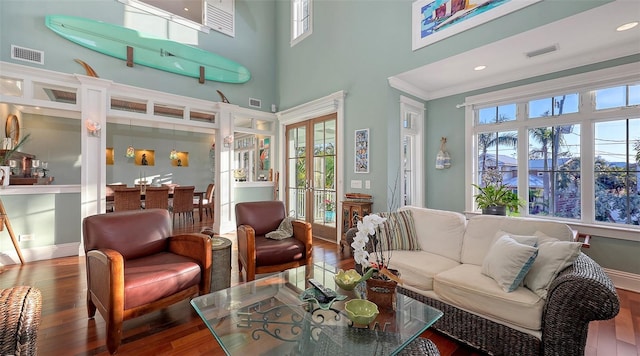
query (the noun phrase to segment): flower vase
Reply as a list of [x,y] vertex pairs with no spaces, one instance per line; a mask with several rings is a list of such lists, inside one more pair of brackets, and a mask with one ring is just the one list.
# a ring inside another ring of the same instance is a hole
[[366,280],[366,299],[376,304],[380,309],[391,310],[395,310],[396,292],[397,282],[390,280],[385,280],[381,278],[370,278]]
[[335,211],[325,211],[325,221],[328,222],[333,222],[335,219]]

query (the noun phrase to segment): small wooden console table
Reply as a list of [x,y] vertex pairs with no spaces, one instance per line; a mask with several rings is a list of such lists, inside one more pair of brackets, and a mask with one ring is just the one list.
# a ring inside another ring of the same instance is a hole
[[342,231],[340,245],[341,253],[346,245],[347,251],[350,251],[350,247],[347,242],[346,237],[346,232],[351,228],[357,225],[357,221],[362,219],[365,216],[371,213],[373,201],[356,201],[346,200],[341,202],[342,204]]

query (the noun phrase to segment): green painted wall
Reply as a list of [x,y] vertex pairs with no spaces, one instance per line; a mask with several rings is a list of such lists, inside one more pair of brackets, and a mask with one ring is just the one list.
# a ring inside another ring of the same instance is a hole
[[[0,60],[10,62],[10,45],[14,44],[45,51],[45,69],[69,73],[83,73],[82,69],[72,58],[80,58],[91,64],[102,77],[116,82],[214,101],[220,100],[214,90],[219,89],[235,104],[246,106],[249,97],[263,99],[263,110],[268,111],[272,102],[283,110],[340,90],[346,90],[344,135],[346,139],[344,167],[346,191],[358,191],[348,187],[351,179],[371,180],[372,190],[360,190],[374,195],[376,211],[386,210],[389,185],[394,182],[398,173],[399,101],[400,92],[389,87],[387,77],[463,52],[595,7],[609,1],[569,0],[544,1],[416,51],[411,50],[411,0],[314,0],[314,33],[295,47],[290,47],[290,0],[236,0],[236,37],[232,38],[213,31],[209,34],[198,34],[200,47],[240,62],[251,70],[253,77],[247,84],[235,85],[210,82],[200,86],[196,80],[139,66],[128,68],[121,61],[90,51],[65,40],[48,30],[43,23],[46,14],[76,15],[121,24],[125,6],[114,0],[0,0]],[[426,206],[462,212],[464,208],[464,193],[461,187],[464,183],[464,110],[454,107],[464,101],[465,96],[640,60],[636,56],[619,60],[487,89],[433,100],[426,103],[425,182]],[[594,248],[585,251],[606,267],[640,274],[640,267],[633,257],[640,254],[640,243],[612,239],[594,238]],[[353,174],[353,132],[361,128],[370,128],[371,142],[371,170],[369,174]],[[442,135],[448,138],[447,146],[452,156],[453,168],[442,171],[435,170],[434,161]],[[126,140],[126,133],[115,139],[114,145]]]
[[44,51],[44,66],[35,66],[60,72],[85,74],[84,69],[73,60],[78,58],[90,64],[102,78],[125,84],[213,101],[221,101],[215,90],[221,90],[233,104],[248,107],[248,98],[262,99],[263,111],[270,111],[271,104],[277,104],[275,85],[276,80],[275,27],[275,4],[271,1],[258,1],[236,0],[236,33],[235,38],[213,31],[208,34],[195,31],[200,48],[233,60],[247,67],[253,76],[246,84],[229,84],[209,81],[200,85],[196,79],[169,73],[138,65],[130,68],[121,60],[95,52],[75,44],[57,35],[44,25],[44,16],[52,14],[78,16],[120,25],[124,24],[125,6],[116,0],[0,0],[0,60],[30,65],[26,62],[11,60],[11,44]]
[[[197,191],[205,191],[208,184],[213,181],[213,159],[210,155],[210,148],[213,141],[212,134],[178,131],[154,128],[147,128],[116,124],[107,124],[107,147],[114,147],[114,165],[106,165],[106,175],[107,183],[125,183],[131,186],[142,175],[150,182],[154,179],[161,183],[173,183],[183,185],[194,185]],[[126,148],[131,144],[137,149],[153,150],[155,157],[155,165],[151,166],[135,165],[134,159],[125,157]],[[170,151],[174,148],[180,152],[188,152],[189,159],[188,166],[172,166],[169,157]]]
[[[291,48],[289,23],[290,7],[289,1],[277,1],[277,44],[278,88],[281,110],[289,108],[340,90],[346,90],[344,135],[346,139],[345,156],[345,190],[352,191],[349,184],[351,179],[371,180],[371,190],[361,190],[374,196],[374,211],[386,210],[387,204],[387,193],[398,172],[399,150],[399,93],[389,87],[387,78],[400,73],[551,22],[607,2],[603,1],[544,1],[415,51],[411,50],[411,1],[377,1],[355,0],[345,1],[315,0],[313,4],[313,34]],[[434,179],[433,183],[427,180],[427,201],[430,207],[462,211],[464,207],[463,192],[448,184],[444,194],[441,182],[463,181],[463,143],[464,111],[455,109],[455,105],[464,101],[458,96],[427,104],[427,128],[426,155],[427,179]],[[371,138],[371,165],[369,174],[353,174],[353,130],[369,127]],[[435,158],[441,136],[449,137],[448,147],[453,154],[454,168],[434,174]],[[434,189],[441,198],[432,197],[430,192]]]

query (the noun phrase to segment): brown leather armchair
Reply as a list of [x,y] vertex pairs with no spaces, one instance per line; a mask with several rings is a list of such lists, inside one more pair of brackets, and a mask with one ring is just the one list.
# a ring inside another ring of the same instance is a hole
[[209,293],[210,289],[211,263],[211,241],[205,234],[184,234],[172,236],[172,220],[167,209],[149,209],[147,210],[117,212],[86,217],[83,222],[84,248],[86,253],[87,307],[89,318],[93,318],[97,309],[106,321],[107,335],[107,349],[112,353],[116,352],[121,342],[123,321],[163,308],[180,301],[197,295]]
[[246,271],[246,281],[254,280],[256,274],[282,271],[291,268],[308,265],[312,259],[312,234],[311,223],[293,220],[293,237],[280,240],[275,240],[264,237],[266,234],[277,229],[282,221],[286,217],[285,206],[282,201],[262,201],[260,202],[247,202],[235,204],[235,213],[237,229],[239,274],[242,274],[243,266]]

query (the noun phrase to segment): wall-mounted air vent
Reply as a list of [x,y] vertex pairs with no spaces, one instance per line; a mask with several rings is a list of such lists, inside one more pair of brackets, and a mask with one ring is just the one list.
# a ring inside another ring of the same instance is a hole
[[558,48],[558,44],[553,45],[525,53],[526,57],[531,58],[545,54],[557,51],[559,47]]
[[249,98],[249,106],[256,108],[261,108],[261,100],[252,98]]
[[235,28],[234,24],[235,12],[235,0],[218,0],[214,1],[206,1],[204,5],[205,11],[205,25],[217,31],[233,37],[235,36]]
[[36,64],[44,65],[44,52],[14,45],[11,45],[11,58],[18,60],[25,61]]

